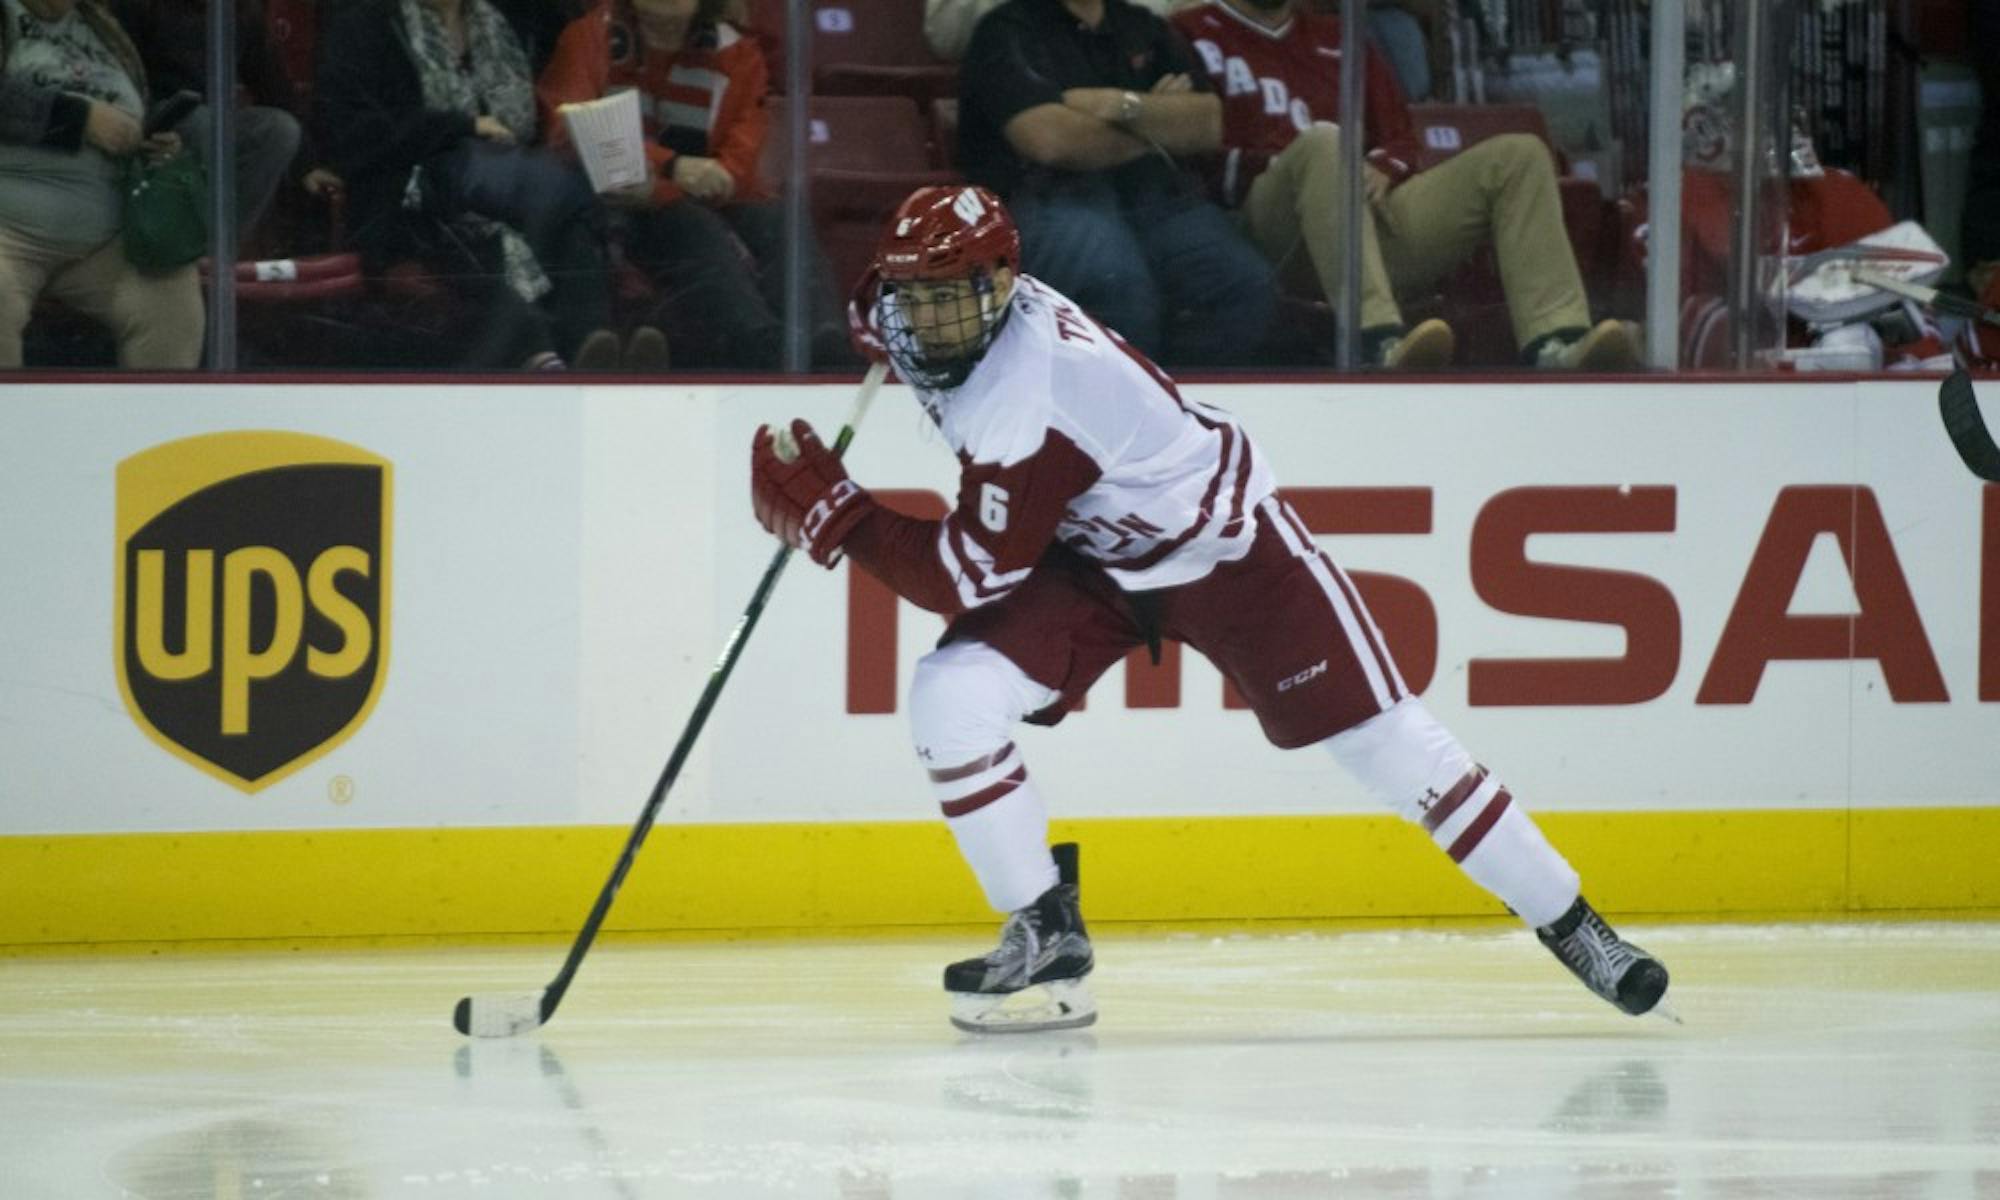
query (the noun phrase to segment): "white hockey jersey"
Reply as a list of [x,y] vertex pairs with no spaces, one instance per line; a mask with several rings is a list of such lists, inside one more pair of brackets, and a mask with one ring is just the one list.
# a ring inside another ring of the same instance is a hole
[[1030,276],[1018,276],[1006,324],[965,383],[956,389],[918,394],[963,465],[957,508],[936,528],[935,562],[964,609],[997,600],[1025,580],[1053,539],[1102,564],[1121,588],[1139,591],[1187,584],[1248,553],[1256,531],[1256,506],[1275,491],[1275,478],[1243,429],[1228,413],[1183,399],[1168,376],[1058,292]]

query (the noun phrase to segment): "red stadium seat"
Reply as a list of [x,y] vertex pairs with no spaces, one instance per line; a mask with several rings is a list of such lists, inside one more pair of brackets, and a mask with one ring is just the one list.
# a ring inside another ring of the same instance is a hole
[[314,57],[317,29],[317,0],[267,0],[265,7],[267,34],[280,59],[289,80],[298,92],[301,102],[309,108],[315,66]]
[[[808,165],[813,221],[838,289],[845,291],[866,268],[885,219],[909,192],[923,185],[954,182],[959,176],[935,167],[930,124],[914,102],[905,96],[814,96],[808,107]],[[786,99],[775,97],[763,165],[769,179],[781,179],[786,157]]]
[[[957,67],[934,57],[922,35],[923,0],[816,0],[811,6],[812,32],[811,76],[815,93],[826,95],[903,95],[924,106],[937,97],[957,94]],[[769,48],[777,49],[770,67],[775,87],[783,89],[782,44],[786,21],[784,0],[752,0],[751,24]]]
[[1528,133],[1543,141],[1557,158],[1559,175],[1563,168],[1560,152],[1550,142],[1545,115],[1533,104],[1456,105],[1452,104],[1411,104],[1409,108],[1410,117],[1423,148],[1420,167],[1431,167],[1480,142],[1504,133]]
[[[365,283],[359,254],[343,252],[302,257],[238,262],[234,265],[236,298],[244,304],[296,305],[331,299],[353,299],[365,294]],[[199,265],[204,278],[212,271],[212,262],[204,258]]]
[[[814,96],[808,106],[808,164],[810,169],[864,172],[924,171],[932,168],[931,126],[913,101],[903,96]],[[787,99],[775,96],[769,101],[770,129],[761,163],[769,179],[782,179],[788,144]]]
[[943,169],[955,169],[955,160],[959,115],[959,100],[955,97],[942,97],[932,101],[931,111],[933,146],[936,165]]

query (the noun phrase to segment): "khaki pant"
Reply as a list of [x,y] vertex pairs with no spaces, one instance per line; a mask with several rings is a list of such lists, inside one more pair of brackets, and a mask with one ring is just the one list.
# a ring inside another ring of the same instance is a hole
[[[1589,308],[1564,225],[1552,159],[1541,140],[1525,133],[1492,137],[1407,180],[1370,209],[1373,219],[1363,224],[1362,328],[1403,324],[1396,297],[1425,290],[1489,239],[1494,243],[1517,344],[1524,346],[1553,331],[1589,327]],[[1342,272],[1338,128],[1321,122],[1302,133],[1253,181],[1243,209],[1251,238],[1278,267],[1287,287],[1319,287],[1325,296],[1337,296]]]
[[183,369],[198,366],[203,348],[205,313],[198,272],[192,264],[161,274],[142,273],[125,259],[121,239],[115,238],[83,256],[57,250],[5,228],[0,228],[0,369],[22,366],[22,335],[39,297],[45,294],[105,324],[117,338],[120,367],[142,369]]

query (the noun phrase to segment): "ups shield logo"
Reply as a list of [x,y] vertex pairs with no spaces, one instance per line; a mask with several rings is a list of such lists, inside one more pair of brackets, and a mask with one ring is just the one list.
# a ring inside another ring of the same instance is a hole
[[116,659],[121,692],[136,723],[171,753],[247,792],[256,792],[328,752],[359,728],[374,705],[384,677],[388,642],[390,463],[376,455],[333,440],[293,433],[242,432],[199,436],[161,445],[124,460],[117,468]]

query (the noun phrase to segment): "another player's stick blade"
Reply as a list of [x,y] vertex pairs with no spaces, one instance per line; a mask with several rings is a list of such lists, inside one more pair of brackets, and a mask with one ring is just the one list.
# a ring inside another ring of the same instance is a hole
[[1004,994],[957,992],[948,993],[952,1007],[950,1021],[956,1028],[969,1033],[1021,1033],[1084,1028],[1096,1022],[1098,1010],[1086,984],[1079,980],[1060,980]]
[[2000,450],[1982,417],[1970,376],[1962,367],[1946,378],[1939,391],[1939,408],[1947,432],[1965,465],[1978,477],[1989,482],[2000,482]]
[[467,1036],[483,1038],[500,1038],[516,1036],[538,1029],[546,1021],[543,1009],[545,990],[534,993],[510,993],[475,995],[461,998],[454,1009],[453,1023],[458,1032]]

